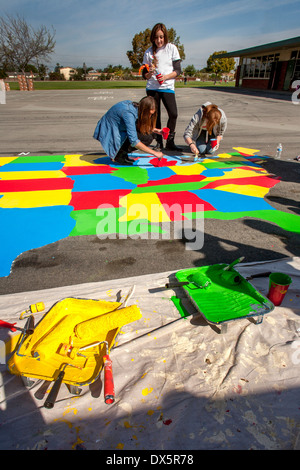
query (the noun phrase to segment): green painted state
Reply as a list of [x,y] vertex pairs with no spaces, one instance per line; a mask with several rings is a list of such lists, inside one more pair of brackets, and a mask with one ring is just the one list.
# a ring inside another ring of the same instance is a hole
[[64,163],[65,161],[65,155],[52,155],[50,156],[21,156],[10,162],[10,164],[17,164],[24,163],[28,164],[37,163],[52,163],[59,162]]
[[204,180],[203,181],[172,184],[147,186],[145,187],[137,187],[131,191],[132,194],[151,193],[163,193],[170,192],[175,193],[173,192],[190,191],[197,190],[205,187],[210,182]]
[[146,184],[148,181],[148,173],[146,169],[142,168],[135,166],[137,167],[127,167],[121,168],[113,172],[113,176],[118,177],[128,182],[138,185],[142,184]]
[[125,208],[108,208],[106,209],[101,209],[101,213],[98,209],[93,209],[74,211],[71,213],[71,217],[76,221],[76,224],[69,236],[97,235],[102,238],[114,235],[117,238],[116,234],[124,235],[131,237],[135,235],[138,237],[139,235],[155,233],[164,233],[158,224],[154,224],[145,219],[132,220],[128,221],[120,221],[119,219],[125,214],[126,210]]

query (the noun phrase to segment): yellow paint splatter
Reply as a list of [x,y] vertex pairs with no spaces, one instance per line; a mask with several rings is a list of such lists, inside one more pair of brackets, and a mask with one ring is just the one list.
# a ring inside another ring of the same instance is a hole
[[73,428],[73,424],[70,422],[66,420],[61,418],[56,418],[58,419],[54,419],[54,423],[55,421],[62,422],[63,422],[67,424],[69,428]]
[[150,417],[151,416],[154,414],[154,410],[148,410],[147,413]]
[[75,416],[78,412],[79,411],[75,408],[68,407],[63,413],[63,417],[64,416],[69,413],[72,412],[73,412]]
[[154,388],[147,389],[149,388],[146,388],[142,390],[142,394],[145,396],[146,396],[151,393],[152,393],[153,389]]
[[119,443],[116,448],[122,450],[123,450],[124,446],[124,444],[123,443]]

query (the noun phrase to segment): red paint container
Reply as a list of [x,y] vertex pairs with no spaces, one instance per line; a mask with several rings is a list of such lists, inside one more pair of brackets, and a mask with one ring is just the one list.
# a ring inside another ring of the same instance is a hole
[[163,84],[162,75],[163,74],[158,73],[156,76],[156,78],[160,85]]
[[162,133],[163,139],[167,140],[167,139],[169,135],[170,129],[166,127],[165,126],[162,130]]
[[289,286],[292,282],[291,278],[288,275],[280,273],[272,273],[269,277],[269,292],[267,296],[270,301],[276,306],[280,306],[285,296]]
[[217,144],[217,139],[211,139],[210,142],[211,147],[214,148]]

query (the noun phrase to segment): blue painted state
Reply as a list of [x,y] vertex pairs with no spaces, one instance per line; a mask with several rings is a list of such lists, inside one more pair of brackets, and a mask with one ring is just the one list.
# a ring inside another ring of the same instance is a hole
[[217,211],[224,212],[240,212],[251,211],[268,210],[275,209],[266,202],[263,198],[244,195],[238,194],[231,192],[223,191],[215,189],[201,189],[197,190],[189,191],[195,194],[201,199],[211,204]]
[[123,189],[132,189],[136,188],[136,185],[130,182],[124,180],[111,174],[90,174],[86,175],[72,175],[71,179],[74,181],[73,192],[98,191],[106,190]]
[[50,207],[32,208],[24,209],[18,208],[0,209],[0,219],[2,228],[0,232],[0,277],[9,275],[13,261],[22,253],[26,251],[44,246],[69,236],[74,227],[76,222],[70,215],[74,208],[70,206],[54,206]]
[[47,171],[55,171],[63,169],[64,163],[58,162],[41,162],[39,163],[21,163],[7,164],[2,166],[0,170],[2,172],[26,172]]
[[172,172],[172,167],[155,167],[151,166],[153,167],[147,169],[148,177],[148,181],[157,181],[168,178],[175,175],[176,174],[173,170]]

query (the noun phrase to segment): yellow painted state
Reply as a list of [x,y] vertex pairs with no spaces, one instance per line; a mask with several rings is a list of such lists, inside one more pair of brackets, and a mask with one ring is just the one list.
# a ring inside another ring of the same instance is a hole
[[184,166],[178,165],[180,166],[175,165],[171,167],[172,171],[178,175],[198,175],[202,173],[206,168],[205,166],[200,164],[201,163],[197,163],[195,164]]
[[[71,155],[66,155],[64,156],[65,160],[64,167],[69,167],[88,166],[99,166],[99,163],[87,162],[89,161],[84,160],[83,155],[73,154],[75,155],[69,154]],[[95,159],[96,161],[97,157],[95,154]]]
[[252,185],[240,185],[230,184],[228,185],[220,186],[217,188],[218,190],[233,193],[250,196],[263,198],[269,191],[270,188]]
[[20,158],[18,157],[1,157],[0,160],[0,167],[10,163],[16,159],[16,158]]
[[248,169],[234,168],[230,171],[225,171],[223,176],[216,176],[206,177],[205,182],[213,181],[217,181],[225,179],[231,179],[247,178],[251,178],[259,176],[267,176],[269,173],[265,171],[254,171],[254,169]]
[[68,205],[71,199],[71,189],[65,189],[63,190],[55,190],[35,191],[15,192],[11,192],[3,193],[2,192],[3,196],[0,200],[0,207],[5,208],[24,208],[45,207],[61,205]]
[[45,179],[62,178],[66,178],[66,177],[65,173],[59,170],[51,170],[47,171],[31,171],[1,172],[0,170],[0,179],[3,180],[25,180],[30,179],[28,180],[39,179]]
[[126,213],[120,218],[120,222],[135,220],[145,219],[150,221],[154,223],[163,222],[170,222],[170,219],[162,205],[156,193],[134,194],[131,193],[120,199],[120,206],[126,208]]
[[252,149],[240,147],[233,147],[233,149],[238,151],[239,152],[244,153],[249,155],[253,155],[261,151],[257,149]]

